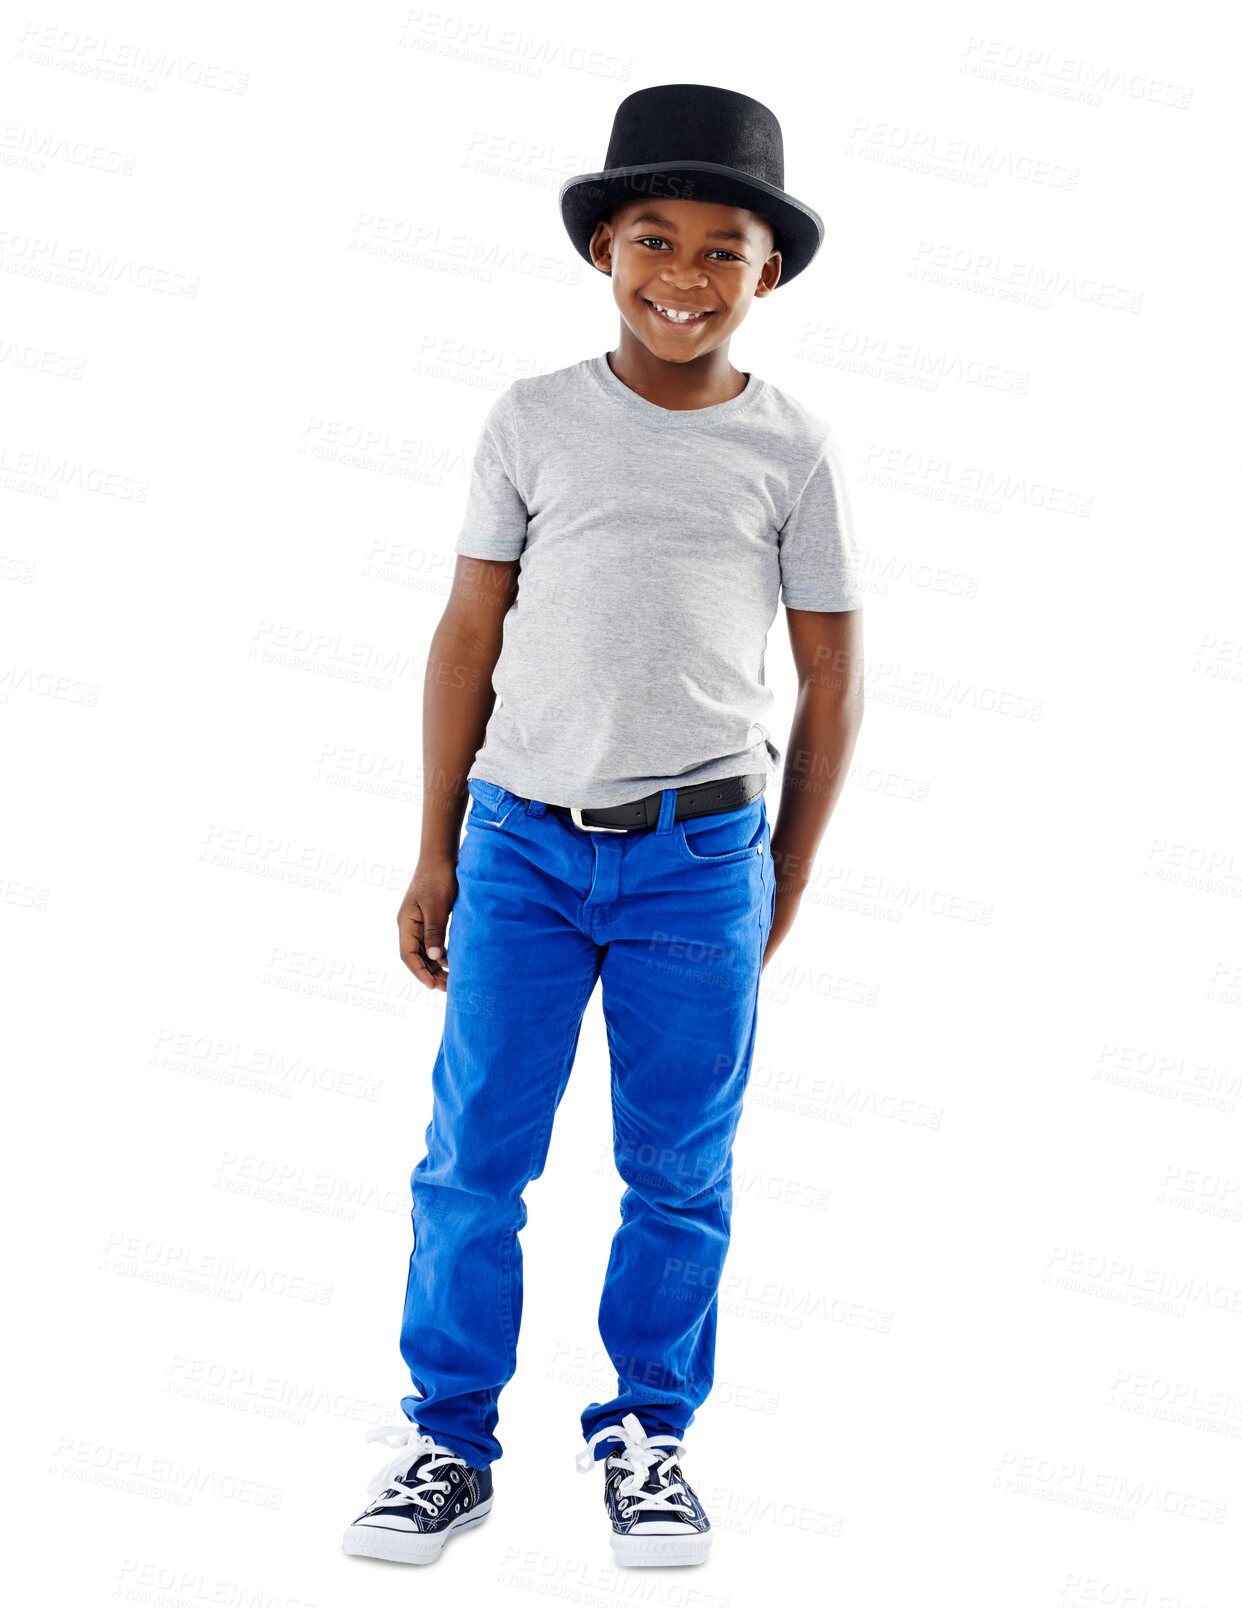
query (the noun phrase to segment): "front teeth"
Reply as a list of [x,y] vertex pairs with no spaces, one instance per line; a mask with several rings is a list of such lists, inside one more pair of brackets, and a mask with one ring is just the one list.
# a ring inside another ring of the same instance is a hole
[[677,323],[682,323],[698,321],[708,315],[704,313],[694,313],[676,312],[653,302],[652,304],[665,318]]

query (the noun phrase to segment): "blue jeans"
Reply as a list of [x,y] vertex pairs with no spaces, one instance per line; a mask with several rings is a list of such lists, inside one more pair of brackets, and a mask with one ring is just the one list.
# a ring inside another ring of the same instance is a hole
[[658,825],[628,834],[583,830],[564,814],[473,777],[447,942],[449,967],[442,1038],[433,1072],[433,1114],[425,1136],[427,1152],[411,1174],[413,1236],[400,1343],[416,1391],[400,1402],[408,1419],[477,1468],[499,1457],[497,1397],[515,1370],[522,1297],[523,1190],[544,1168],[553,1121],[573,1064],[585,1007],[599,980],[610,1056],[614,1156],[624,1189],[599,1309],[599,1333],[617,1373],[617,1394],[581,1413],[584,1440],[633,1411],[648,1432],[682,1435],[712,1387],[718,1288],[730,1235],[732,1146],[753,1056],[762,957],[773,919],[775,887],[764,798],[726,812],[674,821],[675,791],[664,789]]

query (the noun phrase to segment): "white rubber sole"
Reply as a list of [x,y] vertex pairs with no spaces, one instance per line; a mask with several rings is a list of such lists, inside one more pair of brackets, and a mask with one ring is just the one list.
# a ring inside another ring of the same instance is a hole
[[483,1521],[491,1511],[493,1497],[489,1498],[439,1533],[427,1534],[366,1524],[351,1524],[343,1535],[343,1551],[352,1555],[412,1564],[428,1564],[437,1560],[448,1540]]
[[656,1536],[648,1537],[614,1534],[612,1538],[612,1548],[618,1563],[628,1567],[662,1567],[697,1564],[706,1561],[711,1547],[712,1535],[711,1531],[683,1536]]

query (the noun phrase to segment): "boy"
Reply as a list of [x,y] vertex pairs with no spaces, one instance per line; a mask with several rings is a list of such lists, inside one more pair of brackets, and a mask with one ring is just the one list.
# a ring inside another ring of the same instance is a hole
[[[729,1239],[731,1150],[753,1051],[761,967],[791,926],[822,833],[843,783],[861,717],[859,585],[849,506],[830,429],[796,400],[728,362],[729,339],[753,304],[803,269],[823,239],[819,217],[784,193],[781,127],[758,101],[713,86],[670,85],[634,92],[618,108],[604,172],[566,181],[561,212],[576,249],[611,279],[622,323],[618,350],[515,383],[493,403],[478,441],[452,593],[430,650],[424,707],[425,798],[420,859],[398,917],[403,960],[424,984],[447,994],[426,1154],[411,1176],[413,1238],[400,1342],[416,1392],[401,1401],[409,1428],[370,1430],[397,1450],[344,1539],[346,1551],[422,1564],[491,1510],[498,1395],[514,1371],[522,1297],[523,1189],[541,1172],[589,997],[600,982],[611,1062],[616,1166],[626,1185],[599,1308],[600,1333],[617,1373],[617,1395],[582,1412],[582,1469],[601,1461],[615,1558],[628,1565],[696,1564],[708,1556],[711,1523],[678,1466],[684,1432],[712,1387],[718,1284]],[[779,595],[786,605],[799,691],[777,830],[769,830],[763,791],[781,756],[767,736],[763,654]],[[459,849],[464,783],[472,803]]]

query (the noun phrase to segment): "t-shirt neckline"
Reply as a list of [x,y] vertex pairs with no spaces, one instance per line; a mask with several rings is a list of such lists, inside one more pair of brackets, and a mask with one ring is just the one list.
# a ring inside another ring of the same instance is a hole
[[667,428],[690,428],[707,426],[752,404],[764,387],[765,382],[753,372],[748,374],[747,385],[738,395],[720,403],[693,409],[667,409],[651,402],[625,384],[612,370],[606,354],[599,354],[588,360],[588,366],[604,392],[650,423]]

